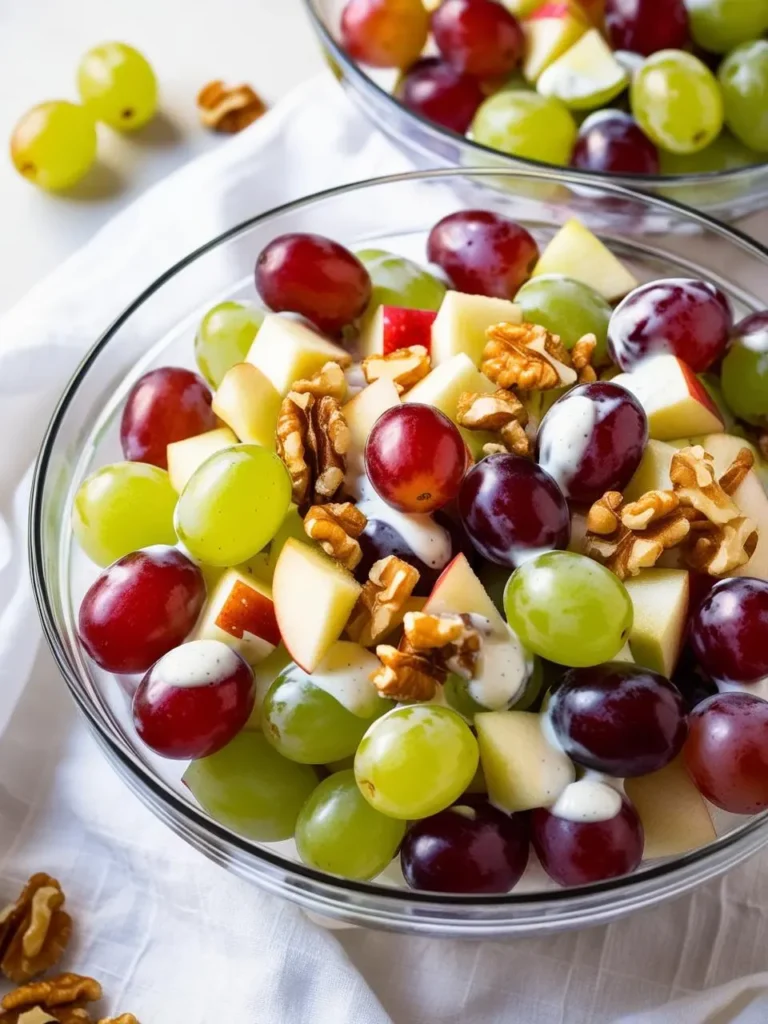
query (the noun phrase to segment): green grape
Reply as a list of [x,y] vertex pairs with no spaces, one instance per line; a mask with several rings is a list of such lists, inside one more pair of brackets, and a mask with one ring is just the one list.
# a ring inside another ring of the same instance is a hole
[[389,305],[407,308],[438,310],[447,289],[443,283],[417,263],[411,260],[383,250],[367,249],[355,252],[357,257],[367,269],[372,281],[372,296],[364,318],[371,316],[380,305]]
[[[663,175],[681,175],[722,172],[760,164],[762,157],[746,146],[725,128],[708,146],[694,154],[678,154],[660,150],[660,170]],[[729,193],[722,192],[724,199],[727,195],[740,196],[743,187],[737,184],[735,188],[731,185]],[[671,197],[677,197],[679,192],[670,192]],[[711,194],[716,194],[714,185]],[[693,199],[696,194],[691,193]]]
[[[444,697],[449,705],[466,719],[471,722],[476,714],[490,710],[474,699],[469,692],[469,681],[456,674],[452,673],[448,675],[444,687]],[[533,706],[539,698],[543,688],[544,677],[541,658],[533,657],[533,670],[525,683],[523,690],[515,700],[510,703],[509,709],[520,710],[527,710]]]
[[731,130],[745,145],[763,153],[768,152],[768,40],[757,40],[739,46],[725,58],[718,71],[718,79],[722,88],[726,123]]
[[195,338],[195,355],[198,366],[203,375],[214,388],[218,387],[228,370],[237,363],[244,361],[260,327],[265,317],[265,312],[259,308],[235,302],[224,302],[210,309],[203,318]]
[[609,661],[621,650],[629,635],[633,620],[633,604],[622,582],[606,568],[586,556],[570,552],[553,551],[538,556],[521,565],[510,578],[505,594],[505,608],[508,622],[526,647],[550,661],[573,667],[586,667]]
[[768,427],[768,312],[751,317],[752,329],[747,335],[735,337],[723,361],[721,378],[723,394],[733,413],[750,424],[760,427]]
[[483,559],[476,571],[483,586],[500,614],[504,615],[503,596],[505,587],[510,575],[510,569],[487,561]]
[[427,704],[415,704],[394,709],[374,723],[365,735],[355,757],[355,775],[362,794],[375,809],[394,818],[415,819],[429,816],[451,805],[467,788],[476,773],[479,758],[477,742],[469,727],[457,713],[445,707]]
[[48,101],[29,110],[16,125],[10,143],[11,158],[17,171],[36,185],[52,191],[66,189],[77,183],[90,170],[96,158],[97,136],[93,119],[84,107],[65,101]]
[[353,713],[326,690],[312,682],[312,677],[293,664],[277,677],[268,690],[261,709],[262,728],[269,742],[286,758],[306,764],[324,764],[340,760],[353,754],[366,731],[373,721],[392,707],[392,703],[375,695],[368,715],[364,717]]
[[214,755],[192,762],[183,775],[183,781],[201,806],[213,819],[236,832],[258,842],[274,842],[293,837],[299,812],[319,781],[313,768],[284,759],[276,752],[259,732],[246,731],[240,733],[225,747]]
[[688,13],[691,33],[695,42],[705,50],[720,54],[725,53],[741,43],[756,39],[768,28],[768,4],[763,0],[685,0]]
[[723,124],[723,99],[717,80],[705,65],[693,55],[678,50],[662,50],[649,57],[634,77],[631,86],[631,107],[633,115],[646,135],[659,146],[675,153],[695,153],[705,148],[719,133]]
[[559,335],[565,347],[569,349],[586,334],[593,333],[598,341],[593,364],[602,365],[610,361],[607,352],[607,334],[612,308],[600,294],[588,285],[569,277],[557,274],[545,274],[531,279],[518,291],[515,301],[522,309],[524,320],[541,325],[551,332]]
[[176,544],[176,537],[173,520],[177,497],[165,470],[149,464],[129,462],[119,462],[102,468],[86,478],[80,486],[73,502],[72,525],[75,536],[88,557],[100,566],[106,566],[126,554],[141,548],[157,544]]
[[322,781],[310,796],[300,812],[296,827],[296,846],[301,860],[311,867],[350,879],[365,880],[372,879],[387,867],[394,857],[405,833],[405,822],[384,815],[376,810],[364,799],[357,785],[353,771],[345,769]]
[[733,433],[737,425],[736,420],[723,394],[720,378],[716,375],[712,373],[703,373],[698,375],[699,380],[716,406],[723,421],[726,433]]
[[291,482],[284,465],[277,455],[260,446],[243,444],[215,453],[198,468],[187,483],[178,501],[175,520],[178,537],[194,557],[210,566],[235,566],[251,558],[271,541],[283,521],[291,501]]
[[129,45],[116,42],[110,42],[93,48],[84,55],[78,68],[77,81],[80,96],[96,120],[101,121],[120,131],[130,131],[141,127],[151,120],[157,111],[158,101],[157,79],[152,68],[143,55]]
[[492,95],[482,103],[475,116],[471,130],[473,138],[481,144],[514,156],[557,165],[567,165],[577,136],[577,125],[567,108],[559,99],[540,96],[536,93],[519,90],[507,90]]

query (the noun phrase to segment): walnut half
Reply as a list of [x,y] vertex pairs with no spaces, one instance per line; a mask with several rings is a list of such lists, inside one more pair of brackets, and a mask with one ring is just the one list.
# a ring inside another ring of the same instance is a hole
[[308,536],[319,543],[323,550],[350,571],[354,570],[362,559],[362,550],[358,540],[367,525],[367,517],[350,502],[311,506],[304,519],[304,529]]
[[532,452],[532,443],[525,430],[529,415],[522,403],[512,392],[505,389],[500,389],[491,394],[473,393],[464,392],[460,395],[457,408],[457,419],[459,424],[469,430],[480,430],[498,432],[502,441],[501,451],[506,450],[527,458]]
[[56,964],[64,953],[71,937],[72,923],[70,916],[62,908],[66,899],[57,880],[42,872],[31,877],[15,902],[0,912],[0,968],[5,976],[18,984],[25,982]]
[[294,502],[301,507],[309,501],[319,504],[329,501],[342,484],[346,465],[346,456],[350,442],[350,433],[340,408],[339,401],[330,395],[316,396],[309,392],[302,393],[291,391],[282,402],[277,423],[277,453],[286,466],[292,481],[292,494]]
[[239,132],[261,117],[267,110],[266,105],[250,85],[244,84],[234,87],[227,87],[222,80],[215,80],[203,87],[198,94],[197,103],[200,120],[203,126],[217,132],[231,134]]
[[558,336],[551,333],[541,326],[528,323],[517,325],[504,323],[489,327],[486,333],[488,340],[484,349],[481,371],[501,388],[507,389],[515,387],[521,390],[548,390],[570,386],[576,383],[578,376],[573,367],[571,357]]
[[346,627],[347,636],[364,647],[371,647],[391,632],[401,623],[407,609],[407,604],[419,579],[419,571],[393,554],[374,563],[369,572],[369,578],[364,584],[359,598]]

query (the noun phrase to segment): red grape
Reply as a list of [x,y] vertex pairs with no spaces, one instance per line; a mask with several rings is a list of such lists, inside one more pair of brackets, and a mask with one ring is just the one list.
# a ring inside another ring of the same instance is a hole
[[567,498],[590,505],[609,490],[623,491],[640,464],[648,437],[648,425],[645,413],[637,398],[621,386],[610,382],[595,382],[576,386],[556,401],[540,424],[537,440],[537,459],[542,468],[553,477]]
[[189,370],[177,367],[163,367],[149,372],[142,376],[129,393],[122,415],[120,436],[124,457],[130,461],[149,463],[167,469],[167,445],[217,428],[217,419],[211,408],[212,394],[202,378]]
[[465,444],[456,426],[442,413],[432,406],[415,403],[405,403],[386,412],[377,420],[367,440],[365,452],[366,471],[373,487],[384,501],[403,512],[430,512],[445,505],[457,495],[466,466],[467,459]]
[[477,551],[485,558],[500,565],[516,568],[525,558],[545,550],[566,549],[570,536],[570,514],[566,500],[553,479],[538,466],[526,459],[512,454],[496,454],[483,459],[466,474],[459,495],[459,510],[465,529]]
[[727,298],[720,290],[710,283],[696,279],[670,278],[644,284],[632,291],[616,308],[609,323],[608,341],[612,358],[624,371],[630,371],[647,357],[660,354],[673,354],[685,362],[697,373],[705,371],[723,355],[727,347],[733,321]]
[[509,815],[494,808],[482,797],[468,796],[462,798],[455,806],[415,823],[406,834],[401,847],[401,865],[406,882],[413,889],[450,893],[502,893],[510,891],[522,876],[528,861],[529,840],[526,816],[519,814]]
[[663,676],[641,666],[623,662],[610,662],[599,666],[570,669],[552,694],[548,709],[552,727],[565,752],[578,764],[617,777],[634,777],[656,771],[671,761],[681,749],[686,737],[686,719],[682,696],[673,684]]
[[474,210],[459,212],[446,216],[433,227],[428,238],[428,259],[441,267],[457,290],[471,293],[513,299],[520,287],[530,276],[539,257],[538,245],[527,230],[510,219],[489,211]]
[[696,786],[705,797],[717,806],[732,813],[751,814],[768,809],[768,702],[752,694],[734,692],[715,695],[702,703],[691,713],[689,735],[684,750],[685,762]]
[[671,679],[682,695],[688,713],[705,700],[718,692],[717,686],[714,682],[702,669],[698,663],[689,642],[684,647],[681,653]]
[[167,758],[188,760],[209,756],[224,747],[246,724],[253,709],[255,697],[252,671],[242,657],[222,642],[213,640],[197,640],[182,645],[164,655],[151,667],[138,686],[133,699],[133,718],[139,737],[155,752]]
[[745,684],[757,683],[768,677],[768,581],[746,577],[736,577],[718,581],[694,612],[691,624],[691,643],[696,656],[704,670],[715,680]]
[[630,114],[619,110],[603,110],[590,115],[581,125],[571,159],[571,166],[584,170],[605,173],[658,174],[660,170],[659,155],[655,146],[640,129]]
[[395,93],[405,106],[429,120],[462,135],[468,130],[478,108],[486,97],[477,79],[460,72],[445,62],[434,57],[420,59],[404,74]]
[[103,668],[114,673],[144,673],[157,659],[183,642],[194,626],[205,600],[205,585],[201,571],[190,559],[173,547],[153,546],[124,556],[105,569],[87,591],[80,607],[78,630],[81,642],[92,659]]
[[[368,518],[367,525],[358,539],[362,550],[362,558],[355,570],[355,576],[362,584],[368,579],[370,570],[376,561],[393,555],[407,562],[419,571],[419,579],[413,591],[413,596],[428,596],[448,563],[461,551],[471,555],[471,546],[460,527],[441,511],[434,513],[433,520],[444,530],[449,542],[446,551],[450,552],[444,563],[439,565],[428,565],[418,557],[398,530],[396,521],[391,524],[378,509]],[[364,501],[359,508],[367,514]]]
[[255,273],[256,287],[266,305],[275,312],[293,312],[304,316],[324,332],[335,334],[363,313],[371,297],[371,281],[366,268],[352,253],[336,242],[315,234],[292,233],[279,236],[266,246],[257,259]]
[[498,0],[444,0],[432,15],[431,26],[434,40],[443,57],[460,72],[483,78],[503,77],[509,74],[520,63],[524,47],[524,35],[515,17]]
[[408,67],[418,58],[427,40],[429,28],[429,16],[421,0],[348,0],[342,13],[341,22],[341,37],[344,48],[351,57],[371,66],[402,68]]
[[560,885],[569,886],[588,884],[627,874],[633,871],[641,861],[644,842],[642,826],[635,810],[627,799],[623,797],[621,810],[615,817],[601,821],[573,821],[556,816],[544,808],[533,811],[531,818],[532,843],[542,865],[549,876]]
[[684,0],[606,0],[605,25],[608,38],[613,49],[630,51],[647,56],[664,49],[683,49],[689,41],[688,18]]

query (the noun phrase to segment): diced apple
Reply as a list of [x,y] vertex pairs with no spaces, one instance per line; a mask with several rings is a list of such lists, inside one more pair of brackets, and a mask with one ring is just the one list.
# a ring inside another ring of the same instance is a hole
[[276,563],[273,584],[273,592],[277,622],[286,647],[296,663],[307,672],[311,673],[335,641],[341,636],[362,588],[348,571],[321,551],[290,537],[283,547]]
[[270,552],[266,550],[258,553],[246,562],[239,565],[236,568],[247,577],[271,586],[273,574],[273,568],[270,561]]
[[378,307],[374,315],[361,334],[360,345],[363,356],[382,354],[386,355],[401,348],[420,346],[430,349],[431,341],[431,331],[436,315],[436,311],[382,305]]
[[548,742],[542,728],[542,719],[539,714],[521,711],[498,711],[478,713],[474,720],[480,752],[480,761],[488,790],[490,801],[499,808],[510,813],[551,806],[565,789],[575,778],[575,769],[569,758],[560,750]]
[[213,454],[237,444],[239,440],[228,427],[222,427],[179,441],[170,443],[167,447],[168,471],[172,487],[180,494],[186,484],[197,468]]
[[268,656],[280,642],[280,635],[271,591],[268,585],[236,569],[228,569],[220,578],[208,601],[194,632],[194,639],[213,639],[222,641],[242,655],[249,664],[256,664]]
[[[542,6],[548,0],[501,0],[504,6],[514,15],[518,18],[523,18],[528,16],[538,7]],[[443,1],[437,0],[436,6]]]
[[296,505],[291,504],[282,523],[270,545],[269,554],[269,563],[270,571],[273,578],[276,564],[283,547],[290,537],[298,540],[311,547],[320,547],[308,537],[304,528],[303,519]]
[[622,91],[628,83],[628,74],[614,56],[613,52],[597,29],[593,27],[542,72],[536,84],[537,91],[544,96],[556,97],[573,110],[592,110],[607,103]]
[[633,603],[634,617],[629,639],[632,655],[637,663],[670,678],[675,668],[685,639],[690,601],[690,573],[683,569],[652,568],[641,571],[639,575],[626,579],[625,586]]
[[716,832],[705,801],[696,788],[686,770],[682,757],[678,757],[662,769],[645,776],[625,780],[625,792],[637,810],[644,830],[644,859],[678,856],[700,848],[716,840]]
[[562,274],[580,281],[594,288],[608,301],[614,301],[624,296],[638,285],[637,280],[607,247],[584,225],[573,217],[566,222],[546,247],[533,272],[534,277],[546,274]]
[[249,351],[246,361],[261,370],[281,396],[285,396],[295,381],[312,377],[326,362],[334,361],[345,367],[351,364],[351,358],[348,352],[328,340],[298,320],[276,314],[269,314],[265,319]]
[[623,386],[637,397],[644,409],[648,418],[650,437],[656,440],[670,440],[686,435],[706,434],[724,430],[724,426],[716,406],[694,372],[681,360],[669,353],[650,358],[631,372],[620,374],[613,379],[613,383]]
[[271,450],[275,449],[277,420],[281,403],[281,396],[264,373],[253,364],[245,362],[234,365],[226,373],[213,397],[212,409],[217,416],[226,423],[242,442],[260,445]]
[[443,300],[432,328],[432,363],[437,366],[452,359],[458,354],[466,354],[475,365],[479,367],[487,340],[486,333],[487,329],[499,323],[511,323],[516,325],[522,323],[522,313],[518,305],[506,299],[448,291]]
[[571,0],[550,0],[538,7],[524,20],[522,25],[525,36],[525,55],[523,63],[523,73],[528,82],[535,82],[546,68],[572,46],[589,29],[589,21],[579,5]]
[[389,409],[400,404],[401,399],[393,382],[386,378],[380,378],[362,390],[341,408],[351,435],[351,450],[362,451],[373,426],[380,416]]
[[627,642],[615,656],[612,660],[630,663],[635,663],[629,643]]
[[490,620],[493,630],[501,636],[508,636],[507,626],[487,591],[471,567],[465,555],[461,553],[454,558],[443,571],[434,586],[424,606],[424,612],[436,614],[447,612],[459,614],[476,614],[484,616]]
[[642,495],[652,490],[667,490],[672,488],[670,476],[671,459],[675,452],[675,448],[664,442],[651,439],[647,444],[638,468],[624,491],[625,501],[630,502],[638,500]]

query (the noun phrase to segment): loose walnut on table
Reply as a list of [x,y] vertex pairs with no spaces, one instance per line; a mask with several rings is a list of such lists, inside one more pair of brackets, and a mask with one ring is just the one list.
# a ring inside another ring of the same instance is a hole
[[0,912],[0,968],[5,976],[18,984],[26,981],[55,965],[61,958],[70,940],[73,920],[62,908],[66,899],[57,880],[42,872],[31,877],[15,902]]

